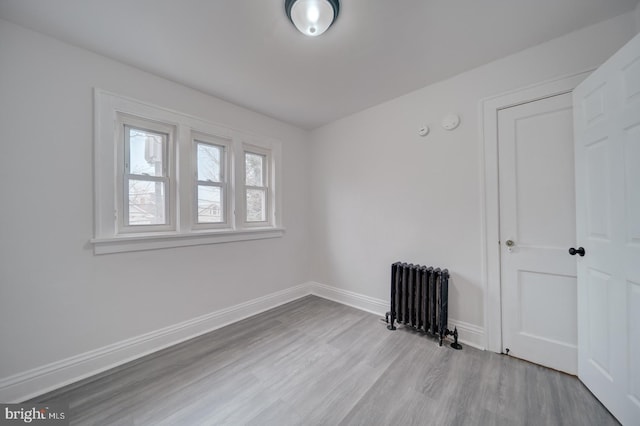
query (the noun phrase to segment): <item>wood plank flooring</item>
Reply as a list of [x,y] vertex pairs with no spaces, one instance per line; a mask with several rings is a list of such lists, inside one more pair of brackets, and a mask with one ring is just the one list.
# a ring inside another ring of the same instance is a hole
[[617,425],[616,420],[576,378],[513,358],[464,346],[461,352],[447,346],[439,347],[436,341],[404,328],[389,332],[377,316],[313,296],[309,296],[36,398],[32,402],[61,402],[69,405],[71,425],[427,425]]

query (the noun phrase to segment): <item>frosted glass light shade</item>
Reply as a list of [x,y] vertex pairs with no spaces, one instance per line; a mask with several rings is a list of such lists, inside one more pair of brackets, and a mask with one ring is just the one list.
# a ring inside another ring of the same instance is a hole
[[285,5],[288,16],[299,31],[308,36],[314,37],[322,34],[331,26],[338,14],[339,6],[338,0],[286,0]]

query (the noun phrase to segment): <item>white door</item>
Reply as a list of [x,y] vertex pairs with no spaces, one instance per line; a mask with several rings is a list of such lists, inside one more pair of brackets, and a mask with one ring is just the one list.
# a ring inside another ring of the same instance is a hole
[[572,374],[577,374],[577,291],[575,258],[567,252],[576,242],[573,125],[572,97],[570,92],[500,110],[498,114],[498,127],[502,318],[503,351],[513,356]]
[[640,425],[640,36],[637,36],[574,90],[576,151],[577,244],[585,249],[586,255],[578,259],[578,281],[579,377],[598,399],[625,425]]

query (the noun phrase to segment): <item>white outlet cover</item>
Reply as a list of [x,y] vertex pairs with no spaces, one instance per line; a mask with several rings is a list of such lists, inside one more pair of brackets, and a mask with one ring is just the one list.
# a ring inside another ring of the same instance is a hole
[[442,126],[445,130],[449,130],[449,131],[453,130],[458,127],[460,123],[460,119],[458,115],[456,114],[451,114],[446,116],[445,116],[442,121]]
[[418,131],[418,135],[423,136],[423,137],[427,135],[428,134],[430,130],[428,126],[421,126]]

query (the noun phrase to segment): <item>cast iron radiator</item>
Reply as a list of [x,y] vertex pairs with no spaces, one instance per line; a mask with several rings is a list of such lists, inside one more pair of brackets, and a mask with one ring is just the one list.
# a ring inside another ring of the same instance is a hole
[[457,343],[458,337],[457,327],[453,332],[447,329],[448,313],[448,287],[449,273],[447,269],[443,269],[397,262],[391,266],[391,286],[390,311],[385,315],[389,330],[395,330],[395,322],[438,337],[440,347],[446,335],[452,335],[455,339],[451,346],[458,350],[462,347]]

